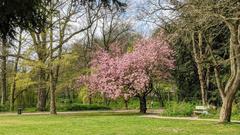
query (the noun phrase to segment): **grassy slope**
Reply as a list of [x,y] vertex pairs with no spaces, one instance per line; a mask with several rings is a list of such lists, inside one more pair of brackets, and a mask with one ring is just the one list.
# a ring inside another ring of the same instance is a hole
[[198,121],[172,120],[153,119],[147,118],[142,118],[137,115],[115,114],[110,114],[106,113],[96,114],[92,113],[90,114],[69,115],[47,116],[49,115],[36,116],[0,116],[0,135],[215,135],[225,135],[229,134],[234,135],[239,135],[240,131],[239,125],[235,124],[221,125],[214,122]]

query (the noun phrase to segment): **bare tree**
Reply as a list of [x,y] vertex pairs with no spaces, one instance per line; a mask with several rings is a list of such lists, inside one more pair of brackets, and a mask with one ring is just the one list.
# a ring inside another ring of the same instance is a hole
[[[228,28],[230,33],[229,44],[229,58],[230,72],[230,76],[225,84],[223,80],[222,81],[221,75],[218,68],[221,63],[215,57],[212,52],[212,61],[216,67],[214,69],[215,77],[219,92],[222,99],[222,107],[220,113],[220,122],[230,122],[231,116],[232,104],[235,97],[236,93],[239,88],[240,84],[240,56],[239,58],[240,53],[239,48],[240,44],[239,40],[240,34],[239,28],[240,22],[240,4],[238,0],[224,1],[220,1],[208,0],[204,1],[192,0],[187,0],[183,1],[177,0],[171,0],[169,4],[163,6],[163,4],[155,1],[155,5],[159,7],[154,11],[160,11],[164,10],[170,11],[175,14],[171,17],[167,23],[171,23],[175,24],[183,19],[184,20],[188,20],[191,24],[193,26],[199,26],[199,23],[206,24],[207,28],[200,25],[199,30],[205,30],[212,27],[210,26],[218,25],[224,23]],[[193,27],[187,30],[195,31]],[[188,29],[189,23],[186,24]],[[197,34],[201,37],[202,34]]]

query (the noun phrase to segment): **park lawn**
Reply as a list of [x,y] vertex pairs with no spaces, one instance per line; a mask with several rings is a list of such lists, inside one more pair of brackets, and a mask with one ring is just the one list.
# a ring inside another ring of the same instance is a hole
[[0,116],[0,135],[231,135],[240,135],[240,124],[225,124],[227,125],[218,124],[215,122],[199,121],[177,120],[168,120],[148,118],[139,117],[139,115],[135,114],[109,113],[83,113],[79,114],[50,116],[48,115],[16,116]]

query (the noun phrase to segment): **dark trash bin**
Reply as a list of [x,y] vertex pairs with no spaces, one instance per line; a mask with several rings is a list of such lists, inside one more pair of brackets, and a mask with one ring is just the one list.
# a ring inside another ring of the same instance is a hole
[[21,115],[22,113],[22,107],[18,107],[17,112],[18,115]]

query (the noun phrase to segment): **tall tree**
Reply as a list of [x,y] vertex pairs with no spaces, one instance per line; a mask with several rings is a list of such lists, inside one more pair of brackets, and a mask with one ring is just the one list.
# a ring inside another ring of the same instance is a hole
[[8,38],[13,38],[17,27],[21,27],[23,29],[33,29],[39,31],[41,31],[42,26],[45,24],[46,18],[46,10],[43,6],[48,3],[47,1],[39,0],[25,0],[21,1],[17,0],[2,0],[0,3],[0,19],[1,17],[0,24],[0,36],[2,40],[2,63],[1,67],[2,79],[1,83],[2,93],[2,99],[0,103],[5,104],[6,100],[7,84],[6,78],[7,74],[7,70],[6,66],[7,60],[7,46]]
[[10,90],[11,88],[10,95],[10,111],[13,111],[14,109],[15,96],[16,90],[16,79],[18,68],[20,57],[22,48],[23,40],[23,31],[21,30],[19,34],[18,43],[16,58],[14,63],[13,74],[13,80]]
[[220,122],[230,122],[231,117],[232,105],[234,99],[238,89],[239,89],[240,83],[240,57],[237,56],[240,55],[239,47],[240,45],[239,41],[239,37],[240,33],[239,32],[240,18],[239,16],[240,4],[238,0],[224,1],[214,1],[211,0],[207,1],[194,1],[185,6],[185,4],[183,4],[188,10],[192,11],[192,15],[197,17],[194,22],[200,21],[213,20],[211,24],[213,25],[216,24],[224,23],[227,27],[228,28],[230,33],[229,46],[229,53],[230,71],[230,75],[226,83],[221,79],[219,69],[218,70],[219,63],[215,56],[212,56],[212,62],[214,63],[215,67],[214,69],[215,77],[221,98],[222,98],[222,107],[220,113],[220,119],[219,117]]
[[153,90],[153,81],[157,79],[162,78],[168,77],[168,69],[174,67],[173,63],[172,52],[168,43],[164,39],[160,38],[153,38],[149,39],[143,39],[137,42],[134,47],[132,51],[127,53],[122,53],[118,47],[113,47],[111,52],[103,50],[100,51],[92,62],[93,64],[93,73],[85,78],[81,78],[86,81],[85,83],[89,88],[93,92],[99,92],[106,95],[108,97],[115,99],[120,96],[127,98],[134,96],[138,97],[140,102],[140,112],[145,114],[147,109],[146,102],[146,98],[149,93]]
[[[240,84],[240,56],[239,58],[240,53],[239,48],[240,44],[239,41],[239,37],[240,33],[239,32],[240,18],[239,14],[240,8],[240,4],[238,0],[219,1],[211,0],[200,1],[196,0],[187,0],[183,1],[177,0],[171,0],[170,6],[166,7],[161,6],[161,9],[168,10],[176,11],[175,18],[170,22],[177,22],[182,20],[189,20],[194,26],[198,26],[198,31],[193,28],[188,29],[191,31],[197,32],[211,28],[213,26],[224,24],[228,29],[230,34],[228,48],[229,56],[228,63],[230,67],[230,76],[225,76],[227,79],[226,84],[220,72],[220,68],[222,64],[214,55],[211,55],[211,61],[214,66],[214,71],[216,83],[222,100],[222,109],[221,107],[219,122],[230,122],[231,118],[232,103],[233,103],[236,94],[239,88]],[[210,54],[213,54],[211,45],[208,47]],[[203,24],[205,25],[199,25],[199,23]]]

